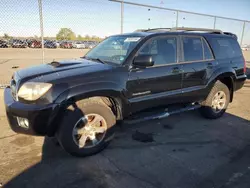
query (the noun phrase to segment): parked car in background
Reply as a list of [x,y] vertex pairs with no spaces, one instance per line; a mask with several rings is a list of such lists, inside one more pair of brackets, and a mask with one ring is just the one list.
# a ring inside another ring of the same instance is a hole
[[240,48],[244,51],[249,51],[250,49],[250,45],[244,45]]
[[40,40],[30,40],[29,45],[30,48],[41,48],[42,46],[42,44]]
[[27,48],[28,46],[27,42],[24,40],[16,39],[12,39],[14,40],[11,40],[10,44],[12,48]]
[[84,45],[85,43],[85,48],[90,49],[94,48],[97,44],[96,42],[92,41],[85,41]]
[[86,44],[85,46],[84,42],[74,42],[73,44],[73,48],[82,49],[86,48]]
[[8,48],[9,47],[8,42],[4,40],[0,40],[0,48]]
[[73,48],[72,42],[64,41],[60,43],[60,47],[62,48],[66,48],[69,49]]
[[56,47],[59,48],[60,48],[60,42],[59,41],[55,41]]
[[44,46],[46,48],[57,48],[57,46],[56,42],[52,41],[45,41]]
[[[95,46],[100,43],[96,41],[72,41],[66,40],[62,41],[58,41],[51,39],[45,39],[44,42],[44,47],[47,48],[65,48],[69,49],[73,48],[80,49],[91,49],[95,47]],[[42,43],[41,40],[32,38],[22,39],[16,39],[18,38],[9,40],[0,39],[0,48],[5,48],[9,47],[18,48],[27,48],[25,47],[34,48],[40,48],[42,47]]]

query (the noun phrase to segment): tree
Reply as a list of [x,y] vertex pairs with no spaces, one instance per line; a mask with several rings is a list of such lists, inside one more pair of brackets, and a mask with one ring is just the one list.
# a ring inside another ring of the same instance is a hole
[[77,40],[83,40],[82,36],[80,35],[78,35],[77,38]]
[[69,28],[61,28],[57,35],[56,34],[56,39],[59,40],[75,40],[76,37],[74,32]]
[[10,39],[11,37],[6,33],[5,32],[3,38],[6,39]]
[[98,37],[94,35],[91,37],[92,42],[93,41],[97,41],[98,39]]
[[85,37],[85,40],[89,40],[91,37],[89,35],[85,35],[84,39]]

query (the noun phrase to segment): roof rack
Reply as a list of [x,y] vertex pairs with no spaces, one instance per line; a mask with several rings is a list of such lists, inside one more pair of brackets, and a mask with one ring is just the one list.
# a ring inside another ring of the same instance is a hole
[[224,32],[221,30],[217,29],[201,28],[182,27],[175,27],[171,28],[160,28],[144,29],[139,29],[134,32],[158,32],[175,31],[199,31],[197,32],[201,31],[208,32],[216,34],[222,34],[231,36],[237,39],[237,35],[233,34],[235,33],[228,32]]
[[149,29],[151,28],[147,29],[138,29],[134,32],[151,32],[156,31],[154,32],[161,31],[169,31],[173,28],[155,28]]
[[182,27],[173,27],[175,28],[171,28],[170,31],[204,31],[208,32],[217,33],[224,34],[221,30],[215,29],[201,28],[196,28]]

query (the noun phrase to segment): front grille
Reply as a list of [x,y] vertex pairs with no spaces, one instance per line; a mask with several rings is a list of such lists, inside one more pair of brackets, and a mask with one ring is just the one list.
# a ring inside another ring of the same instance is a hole
[[17,95],[16,97],[17,93],[16,88],[16,83],[14,79],[12,79],[10,85],[10,87],[13,99],[17,100],[16,99]]

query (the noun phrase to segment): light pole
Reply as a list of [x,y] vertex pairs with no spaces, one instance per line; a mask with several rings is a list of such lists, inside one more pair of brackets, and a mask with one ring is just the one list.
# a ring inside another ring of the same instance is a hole
[[240,45],[242,46],[243,44],[243,40],[245,28],[245,24],[246,22],[244,20],[242,33]]
[[121,34],[123,34],[123,30],[124,18],[124,1],[122,0],[121,5]]
[[44,55],[45,57],[44,48],[44,32],[43,28],[44,30],[43,25],[43,19],[42,4],[42,0],[38,0],[39,10],[40,25],[41,38],[42,48],[42,63],[44,63]]

